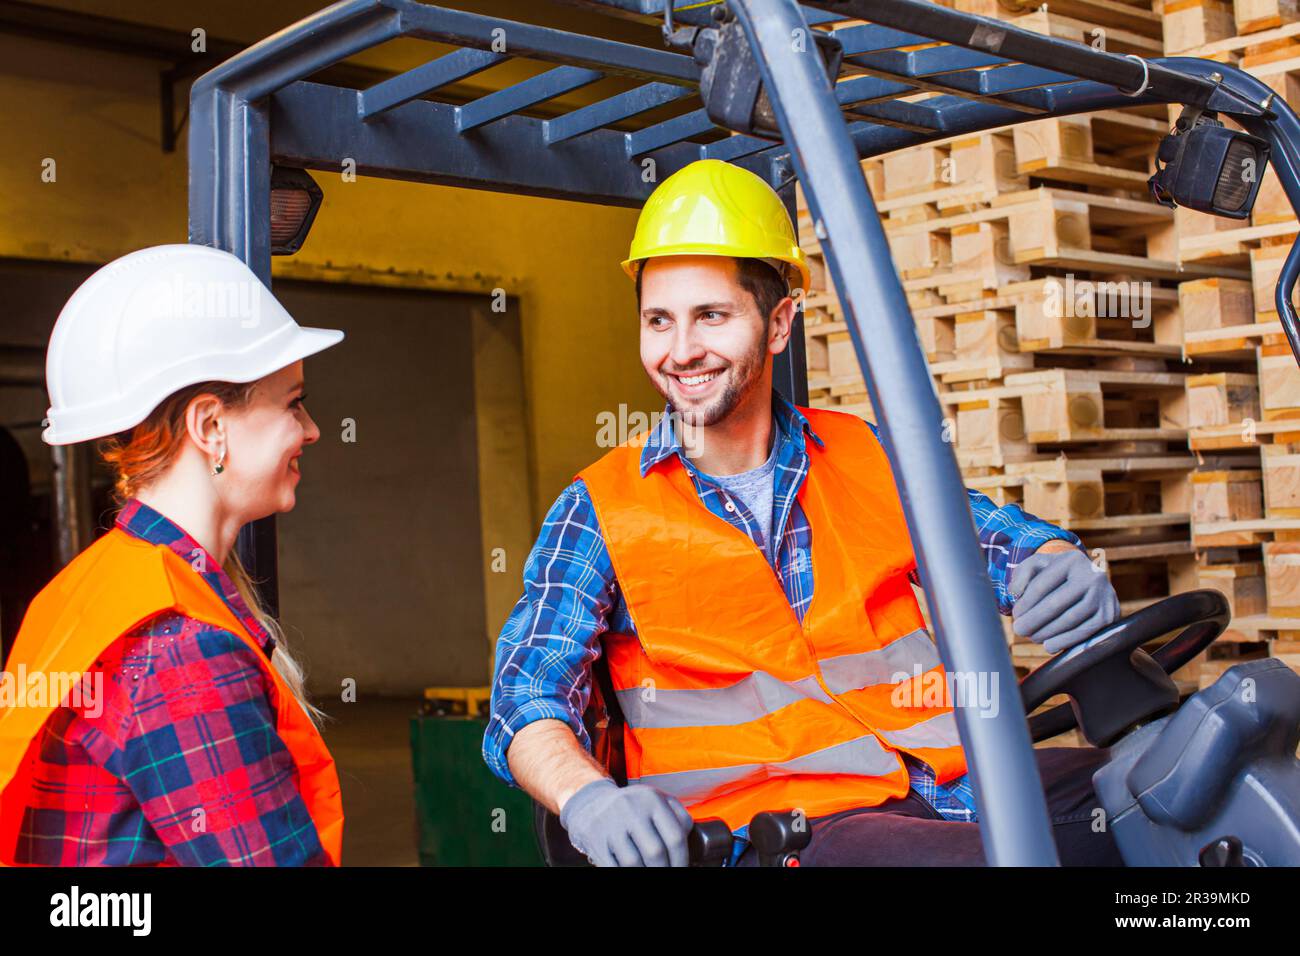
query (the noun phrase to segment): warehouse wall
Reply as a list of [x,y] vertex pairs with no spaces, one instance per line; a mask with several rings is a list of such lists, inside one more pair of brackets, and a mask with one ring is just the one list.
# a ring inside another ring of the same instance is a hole
[[483,593],[485,572],[481,547],[475,390],[473,297],[284,280],[278,291],[283,303],[303,324],[344,330],[345,342],[306,361],[308,408],[321,429],[321,440],[304,454],[296,509],[278,521],[283,619],[289,638],[308,653],[313,686],[338,693],[349,678],[363,694],[410,692],[429,685],[472,685],[482,680],[485,663],[485,607],[473,596]]
[[[347,184],[332,174],[319,174],[326,199],[306,249],[291,261],[277,260],[275,274],[474,294],[487,307],[494,289],[503,289],[520,310],[523,398],[526,410],[526,466],[523,474],[484,470],[481,507],[514,516],[500,535],[506,558],[505,574],[489,574],[487,630],[494,635],[518,592],[520,568],[537,523],[555,495],[578,469],[596,457],[596,415],[626,402],[631,409],[655,410],[659,403],[639,368],[632,290],[617,265],[635,223],[635,211],[428,186],[363,180]],[[141,246],[186,238],[186,170],[183,149],[168,157],[159,148],[156,63],[0,35],[0,82],[7,93],[0,114],[8,147],[0,153],[0,256],[84,263],[102,262]],[[54,182],[41,181],[47,158],[54,160]]]

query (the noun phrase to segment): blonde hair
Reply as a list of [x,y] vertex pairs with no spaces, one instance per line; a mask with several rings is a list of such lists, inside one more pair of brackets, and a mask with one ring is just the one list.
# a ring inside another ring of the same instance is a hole
[[[256,383],[205,382],[185,387],[161,402],[145,420],[132,429],[101,441],[98,452],[116,472],[114,496],[119,505],[123,505],[166,472],[181,449],[186,432],[185,413],[190,401],[200,394],[213,394],[226,408],[238,408],[248,401]],[[266,610],[236,552],[232,549],[221,566],[253,615],[276,642],[270,661],[308,717],[318,726],[327,715],[309,701],[305,690],[304,669],[289,650],[282,626]]]

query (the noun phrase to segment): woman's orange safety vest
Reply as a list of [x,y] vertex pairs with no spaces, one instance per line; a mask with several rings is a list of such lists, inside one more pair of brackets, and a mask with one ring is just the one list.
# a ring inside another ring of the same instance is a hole
[[[240,620],[183,558],[165,546],[152,545],[115,527],[72,561],[35,597],[25,617],[7,665],[10,674],[25,666],[26,674],[86,674],[115,640],[155,615],[170,610],[232,632],[253,649],[270,688],[278,733],[297,766],[299,789],[330,861],[337,866],[341,857],[343,818],[340,789],[334,762],[319,732]],[[14,865],[19,828],[31,794],[34,759],[46,721],[62,702],[54,701],[44,706],[0,706],[0,864]]]
[[623,741],[628,782],[651,785],[678,798],[695,819],[720,818],[735,830],[761,811],[801,810],[811,818],[905,796],[910,780],[899,751],[924,759],[945,783],[967,770],[940,659],[925,626],[908,578],[915,561],[893,475],[882,448],[863,420],[841,413],[800,408],[826,447],[807,442],[810,466],[798,498],[811,527],[814,596],[801,624],[776,573],[753,541],[741,530],[707,510],[677,455],[640,474],[642,434],[582,471],[636,635],[608,633],[603,638],[612,683],[626,722]]

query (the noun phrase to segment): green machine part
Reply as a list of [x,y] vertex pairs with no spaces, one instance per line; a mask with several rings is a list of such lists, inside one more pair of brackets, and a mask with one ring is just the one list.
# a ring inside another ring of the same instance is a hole
[[419,714],[411,719],[411,740],[420,861],[421,866],[543,866],[533,827],[533,803],[526,793],[501,782],[487,767],[480,752],[487,721],[483,718],[460,715]]

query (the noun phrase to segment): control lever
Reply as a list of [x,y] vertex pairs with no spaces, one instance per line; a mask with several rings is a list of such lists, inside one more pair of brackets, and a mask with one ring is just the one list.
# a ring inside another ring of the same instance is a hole
[[800,811],[784,812],[760,812],[753,817],[749,827],[749,838],[759,855],[759,866],[799,867],[799,851],[807,847],[812,837],[806,816]]
[[1245,865],[1242,841],[1238,837],[1229,835],[1213,841],[1202,848],[1198,856],[1199,862],[1202,867],[1241,867]]
[[724,865],[731,855],[734,840],[732,832],[725,822],[718,818],[696,822],[688,836],[689,865],[701,867]]

